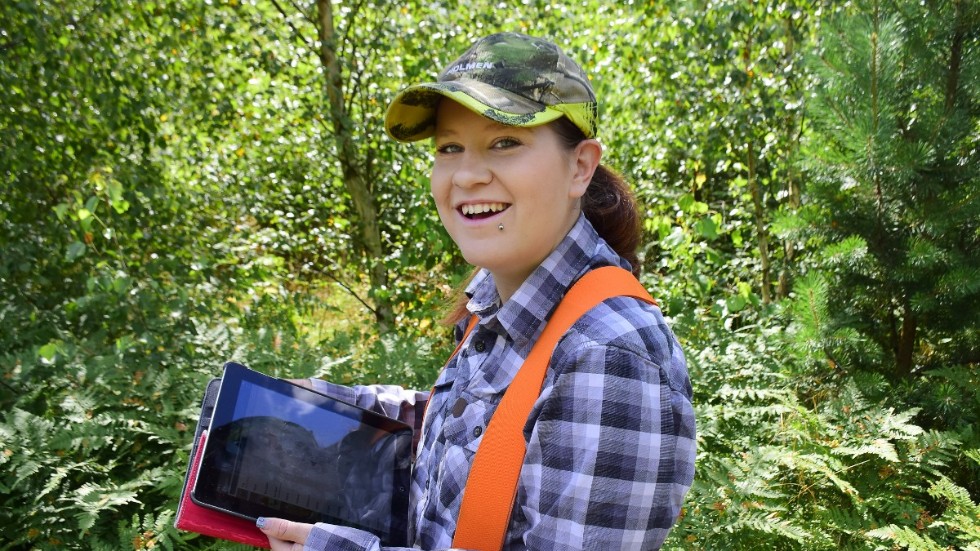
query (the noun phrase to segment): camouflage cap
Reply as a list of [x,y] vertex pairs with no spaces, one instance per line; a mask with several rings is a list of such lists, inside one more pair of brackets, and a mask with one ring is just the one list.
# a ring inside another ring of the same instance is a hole
[[481,115],[505,125],[528,127],[545,124],[564,116],[571,120],[589,138],[595,137],[597,130],[597,104],[594,92],[584,71],[550,41],[510,32],[493,34],[479,40],[465,53],[439,73],[437,82],[414,85],[402,91],[389,105],[385,120],[386,131],[396,140],[410,142],[431,137],[435,132],[436,109],[442,97],[449,98]]

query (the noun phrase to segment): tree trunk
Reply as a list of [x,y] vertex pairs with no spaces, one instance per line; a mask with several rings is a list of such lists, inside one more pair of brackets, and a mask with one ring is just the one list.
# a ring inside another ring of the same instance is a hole
[[[760,292],[763,304],[768,305],[772,302],[771,289],[771,261],[769,253],[769,239],[766,227],[766,216],[762,198],[764,193],[760,188],[757,176],[757,164],[752,133],[750,130],[746,142],[746,150],[747,182],[753,202],[753,216],[760,256],[761,272]],[[745,70],[746,74],[751,74],[753,70],[749,61],[754,41],[754,37],[750,30],[746,37],[745,52]],[[750,87],[751,77],[745,85],[746,90]],[[748,127],[752,127],[751,123]]]
[[954,31],[950,47],[950,51],[949,68],[947,74],[945,96],[945,108],[947,113],[950,113],[955,107],[960,76],[963,51],[963,44],[966,37],[966,27],[964,13],[963,0],[955,2],[955,8]]
[[915,316],[907,306],[902,321],[902,325],[901,330],[898,336],[898,347],[896,351],[896,374],[899,378],[906,379],[911,376],[914,365],[914,353],[916,340],[917,326],[917,321]]
[[751,139],[747,145],[748,184],[753,202],[753,212],[761,263],[761,296],[764,304],[770,304],[772,300],[771,293],[771,272],[768,233],[766,229],[766,215],[762,199],[762,193],[756,175],[756,161],[753,144]]
[[357,242],[367,263],[374,306],[373,310],[380,334],[390,332],[394,325],[394,310],[390,300],[385,293],[377,293],[388,288],[388,272],[383,262],[384,254],[380,228],[378,222],[378,210],[369,188],[370,178],[367,163],[359,163],[353,137],[353,126],[348,115],[344,97],[344,86],[340,64],[337,54],[337,41],[333,21],[332,5],[330,0],[317,0],[319,24],[320,58],[326,81],[325,86],[330,108],[329,114],[333,127],[344,184],[354,205],[357,216],[356,225],[358,229]]
[[[788,297],[792,289],[792,269],[796,259],[796,241],[791,238],[786,240],[783,244],[784,255],[783,264],[778,280],[777,289],[777,298],[782,299]],[[788,192],[788,197],[787,201],[790,208],[793,212],[798,212],[801,205],[801,189],[798,175],[795,169],[791,167],[788,172],[788,180],[787,184]]]
[[[777,282],[776,295],[778,299],[788,298],[792,290],[794,265],[796,261],[796,239],[790,238],[783,243],[784,258]],[[802,202],[801,178],[795,164],[791,159],[792,154],[788,152],[781,162],[787,167],[787,203],[791,212],[798,213]],[[785,126],[788,135],[792,130],[796,137],[792,140],[793,152],[798,151],[800,146],[803,134],[803,123],[800,117],[793,115],[787,115],[787,122]],[[785,55],[792,58],[795,54],[796,44],[794,39],[793,24],[792,18],[787,18],[784,22],[786,26],[785,39],[786,46]]]

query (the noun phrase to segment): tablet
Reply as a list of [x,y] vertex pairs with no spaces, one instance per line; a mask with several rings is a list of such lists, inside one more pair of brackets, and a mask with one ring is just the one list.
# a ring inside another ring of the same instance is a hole
[[367,530],[379,536],[385,546],[407,546],[408,503],[411,472],[413,431],[409,425],[282,380],[267,376],[235,363],[226,363],[191,498],[197,504],[253,520],[259,517],[278,517],[307,523],[324,522]]

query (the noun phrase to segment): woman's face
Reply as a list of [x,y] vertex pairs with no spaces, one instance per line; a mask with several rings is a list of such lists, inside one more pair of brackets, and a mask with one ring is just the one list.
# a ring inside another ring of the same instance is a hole
[[586,140],[570,151],[563,146],[558,135],[548,125],[530,128],[505,126],[477,114],[453,101],[443,100],[438,108],[435,138],[435,158],[431,178],[431,190],[442,222],[468,262],[492,271],[503,301],[507,299],[565,236],[578,217],[580,202],[601,155],[601,146],[594,140]]

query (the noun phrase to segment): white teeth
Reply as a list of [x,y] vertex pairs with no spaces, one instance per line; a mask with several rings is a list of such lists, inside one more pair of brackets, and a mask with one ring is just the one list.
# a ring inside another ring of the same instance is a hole
[[481,214],[487,212],[499,212],[505,209],[505,204],[501,203],[486,203],[482,204],[467,204],[462,206],[461,210],[464,215],[472,215]]

